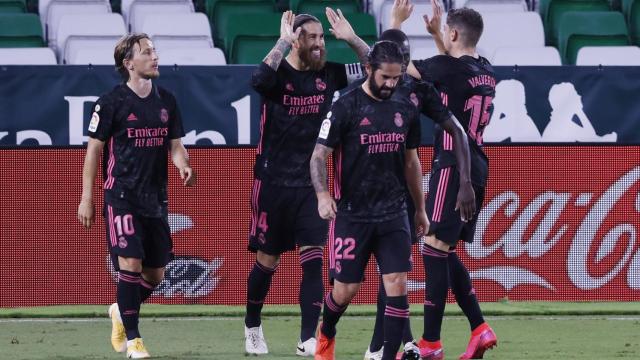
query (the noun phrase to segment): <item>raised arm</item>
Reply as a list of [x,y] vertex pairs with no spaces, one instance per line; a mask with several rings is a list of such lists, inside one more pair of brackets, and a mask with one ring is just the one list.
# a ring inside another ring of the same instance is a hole
[[390,23],[390,29],[396,29],[401,30],[402,23],[408,19],[412,13],[414,6],[410,0],[395,0],[392,7]]
[[428,231],[430,225],[426,213],[424,195],[422,188],[422,170],[420,161],[417,153],[417,149],[407,149],[405,152],[405,176],[409,192],[415,207],[415,226],[418,237],[425,235]]
[[438,49],[440,54],[447,54],[444,44],[441,29],[441,22],[443,10],[442,6],[439,0],[431,0],[431,4],[433,13],[431,20],[427,14],[422,15],[426,26],[426,29],[432,37]]
[[293,28],[293,24],[295,17],[292,11],[287,11],[282,14],[280,33],[280,37],[276,44],[263,60],[264,63],[274,70],[277,70],[286,53],[291,47],[294,41],[298,39],[302,28],[300,26],[294,33]]
[[460,185],[457,198],[456,209],[460,209],[461,218],[464,222],[472,219],[475,212],[475,196],[471,181],[470,170],[470,154],[467,136],[462,126],[453,115],[439,125],[452,136],[454,144],[454,152],[460,176]]
[[326,15],[331,26],[330,31],[337,39],[346,41],[356,54],[361,64],[364,65],[368,62],[367,57],[369,50],[369,46],[359,37],[357,35],[348,21],[339,8],[337,12],[327,6],[326,11]]
[[93,195],[94,185],[98,169],[99,159],[104,146],[104,142],[93,138],[89,138],[84,163],[82,177],[82,192],[81,201],[78,207],[78,212],[77,217],[80,223],[87,229],[91,227],[95,220],[95,209],[93,199]]
[[312,183],[314,187],[318,201],[318,209],[320,217],[324,219],[331,219],[335,218],[337,209],[335,202],[328,191],[327,178],[327,162],[328,156],[332,153],[333,149],[321,144],[316,144],[310,162],[310,172]]

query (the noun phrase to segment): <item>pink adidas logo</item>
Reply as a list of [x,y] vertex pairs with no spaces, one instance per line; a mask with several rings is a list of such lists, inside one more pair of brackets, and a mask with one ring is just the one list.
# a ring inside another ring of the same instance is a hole
[[362,126],[367,126],[371,125],[371,123],[369,119],[365,117],[365,118],[362,119],[359,125]]
[[138,120],[138,119],[134,113],[130,113],[128,117],[127,116],[127,121],[134,121]]

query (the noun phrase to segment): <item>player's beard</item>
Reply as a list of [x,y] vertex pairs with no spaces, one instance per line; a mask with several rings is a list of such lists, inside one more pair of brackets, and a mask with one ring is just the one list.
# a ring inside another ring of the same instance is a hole
[[375,79],[371,78],[369,80],[369,88],[372,94],[377,98],[384,100],[389,99],[392,95],[395,90],[395,88],[391,88],[384,86],[385,85],[379,87],[376,83]]
[[[325,66],[326,60],[326,52],[323,47],[313,46],[313,47],[302,49],[299,53],[300,58],[304,64],[308,66],[310,70],[317,71],[321,70]],[[315,50],[319,51],[319,57],[312,55]]]
[[158,78],[160,74],[159,75],[159,70],[153,69],[144,74],[144,78],[147,79],[156,79]]

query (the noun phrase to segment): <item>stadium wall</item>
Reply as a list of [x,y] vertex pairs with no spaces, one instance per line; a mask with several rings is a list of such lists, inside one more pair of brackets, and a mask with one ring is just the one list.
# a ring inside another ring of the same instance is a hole
[[[494,301],[505,298],[521,300],[587,301],[632,301],[640,298],[640,146],[604,145],[566,146],[562,145],[528,146],[504,145],[487,147],[491,170],[485,205],[480,215],[476,242],[459,247],[458,253],[468,265],[481,301]],[[15,147],[0,149],[0,307],[64,304],[108,304],[115,299],[115,274],[108,260],[103,217],[88,231],[84,230],[75,218],[81,190],[81,174],[84,151],[81,147]],[[251,147],[191,147],[192,166],[199,172],[199,185],[194,188],[182,188],[175,168],[170,171],[170,221],[177,259],[168,267],[167,277],[150,300],[157,303],[244,304],[246,279],[254,258],[246,249],[250,215],[250,193],[255,149]],[[285,254],[266,302],[282,304],[296,304],[300,271],[297,255]],[[424,273],[421,256],[414,247],[414,270],[410,274],[410,300],[415,303],[423,302]],[[369,266],[362,291],[355,300],[359,303],[375,303],[377,276],[373,262]],[[429,167],[431,148],[419,149],[425,172]],[[97,207],[99,211],[103,199],[98,191]],[[423,183],[426,190],[429,176],[427,172]]]

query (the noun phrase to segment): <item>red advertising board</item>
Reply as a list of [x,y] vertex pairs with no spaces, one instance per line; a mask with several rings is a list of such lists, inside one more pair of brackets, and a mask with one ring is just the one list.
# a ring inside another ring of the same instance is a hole
[[[493,301],[507,297],[513,300],[583,301],[588,300],[628,301],[640,298],[640,146],[509,146],[487,148],[490,161],[490,180],[474,243],[460,246],[458,252],[469,268],[481,301]],[[83,149],[40,149],[0,150],[0,307],[60,304],[106,304],[115,300],[114,274],[107,257],[104,222],[101,216],[91,230],[84,230],[75,218],[81,190]],[[250,215],[250,196],[254,148],[200,148],[190,150],[193,166],[200,173],[197,188],[181,187],[175,168],[170,169],[170,220],[177,259],[169,265],[166,279],[151,299],[155,303],[244,304],[246,290],[246,278],[255,258],[246,249]],[[266,302],[296,304],[300,270],[297,254],[285,254]],[[421,303],[424,277],[421,259],[417,247],[414,251],[415,267],[409,276],[412,302]],[[374,303],[377,286],[375,267],[371,261],[365,283],[355,302]],[[429,169],[431,149],[421,149],[420,154],[425,171]],[[95,207],[100,211],[102,197],[98,194]]]

